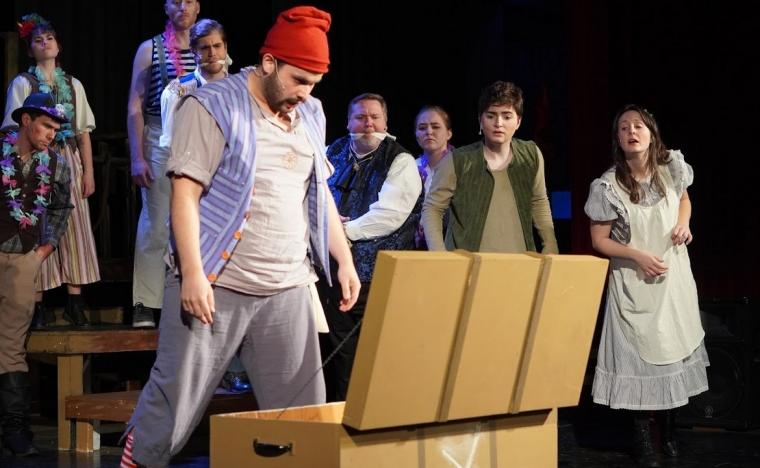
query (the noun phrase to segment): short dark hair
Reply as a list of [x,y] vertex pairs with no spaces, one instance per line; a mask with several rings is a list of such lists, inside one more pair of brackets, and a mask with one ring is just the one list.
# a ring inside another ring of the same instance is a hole
[[350,118],[352,110],[353,105],[361,101],[366,100],[373,100],[378,101],[381,105],[384,116],[387,120],[388,115],[387,110],[387,105],[385,99],[381,95],[374,93],[364,93],[355,97],[349,102],[347,112],[347,118],[351,119]]
[[191,49],[195,49],[200,39],[209,35],[214,32],[218,32],[226,45],[227,41],[226,36],[223,26],[213,19],[201,19],[192,26],[190,30],[190,40],[189,44]]
[[[25,39],[27,46],[27,52],[34,62],[35,61],[34,57],[32,53],[32,44],[34,41],[34,37],[40,35],[48,33],[52,34],[55,38],[58,46],[59,51],[59,55],[63,47],[59,38],[51,22],[44,22],[36,25],[24,39]],[[59,63],[58,58],[57,56],[55,60],[57,66]]]
[[478,103],[478,116],[482,115],[491,105],[511,105],[520,118],[523,114],[523,94],[521,89],[512,82],[496,81],[482,90]]

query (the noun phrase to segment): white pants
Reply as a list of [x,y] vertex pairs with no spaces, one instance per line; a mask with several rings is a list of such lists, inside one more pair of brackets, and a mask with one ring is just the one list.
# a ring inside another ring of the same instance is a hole
[[166,269],[164,258],[168,248],[169,230],[167,223],[170,209],[171,181],[165,174],[169,150],[158,145],[161,129],[160,125],[153,123],[146,123],[143,134],[144,142],[144,155],[154,175],[150,188],[141,188],[142,207],[139,218],[135,243],[133,281],[133,304],[140,303],[147,307],[160,308],[163,300],[164,285]]

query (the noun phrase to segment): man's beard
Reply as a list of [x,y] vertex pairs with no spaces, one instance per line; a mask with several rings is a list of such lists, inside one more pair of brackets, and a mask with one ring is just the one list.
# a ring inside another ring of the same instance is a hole
[[264,78],[264,90],[265,98],[269,106],[275,113],[280,112],[288,112],[285,104],[289,104],[294,107],[300,103],[300,101],[296,99],[287,99],[284,94],[284,86],[275,74],[272,74]]

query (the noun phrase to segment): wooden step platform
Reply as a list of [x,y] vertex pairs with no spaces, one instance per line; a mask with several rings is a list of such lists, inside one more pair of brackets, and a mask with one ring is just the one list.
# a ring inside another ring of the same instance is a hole
[[[89,439],[92,445],[92,425],[84,422],[80,423],[76,420],[68,420],[65,416],[65,400],[71,396],[81,396],[84,392],[85,369],[83,364],[85,356],[93,354],[150,351],[156,350],[158,341],[158,333],[156,329],[135,329],[124,326],[93,326],[87,329],[67,328],[50,328],[43,330],[32,330],[27,341],[27,352],[30,359],[47,359],[54,357],[57,363],[58,383],[57,397],[58,405],[58,450],[70,450],[72,446],[72,432],[81,439]],[[77,447],[81,446],[77,441]]]
[[[99,435],[96,429],[99,421],[127,422],[133,413],[140,395],[140,390],[131,391],[88,394],[68,396],[65,400],[65,419],[77,421],[76,450],[80,452],[90,452],[99,449]],[[236,394],[218,392],[212,399],[206,411],[204,418],[214,414],[218,414],[256,410],[257,407],[252,393]]]

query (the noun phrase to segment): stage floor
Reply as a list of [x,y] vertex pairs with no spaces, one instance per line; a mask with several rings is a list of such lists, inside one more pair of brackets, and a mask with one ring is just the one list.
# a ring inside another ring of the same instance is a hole
[[[682,455],[677,459],[666,459],[664,466],[688,468],[748,468],[760,466],[760,430],[740,432],[718,430],[678,429],[678,436]],[[0,456],[0,466],[8,468],[110,468],[119,466],[121,450],[116,444],[123,426],[122,424],[109,424],[102,427],[102,449],[91,455],[77,454],[69,452],[59,452],[55,449],[57,442],[56,421],[35,417],[33,421],[36,443],[42,452],[40,456],[23,459],[15,459],[5,454]],[[614,431],[588,430],[585,425],[583,431],[579,431],[572,419],[561,415],[559,431],[559,467],[590,468],[631,467],[635,466],[626,451],[624,440],[616,436]],[[172,463],[171,467],[194,468],[208,467],[208,428],[201,427],[193,436],[184,450]]]

